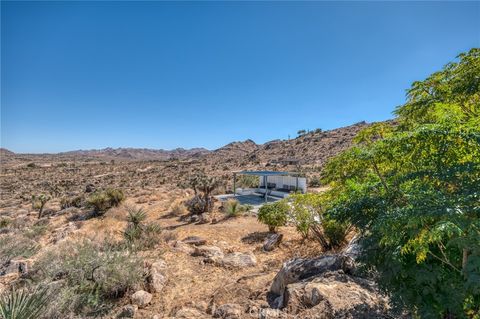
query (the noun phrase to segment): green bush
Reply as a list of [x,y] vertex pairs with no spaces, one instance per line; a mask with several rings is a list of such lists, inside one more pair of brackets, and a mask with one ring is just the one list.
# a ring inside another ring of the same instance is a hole
[[[314,224],[319,222],[321,218],[321,197],[316,194],[292,194],[289,198],[289,202],[291,203],[290,216],[291,219],[295,225],[297,230],[302,236],[304,238],[308,238],[310,231]],[[317,220],[314,219],[317,217]]]
[[288,216],[289,206],[285,200],[281,200],[273,203],[263,205],[259,210],[258,215],[258,220],[265,224],[269,227],[269,231],[274,232],[276,231],[278,227],[286,225]]
[[122,297],[128,292],[139,288],[143,285],[144,277],[143,261],[123,246],[109,241],[100,242],[84,239],[77,242],[65,242],[41,255],[36,264],[38,271],[33,279],[40,284],[47,284],[53,281],[59,283],[59,289],[55,302],[49,306],[50,317],[66,317],[72,314],[98,316],[108,311],[112,305],[112,300]]
[[330,247],[337,248],[345,244],[346,236],[349,230],[348,224],[337,221],[333,219],[325,219],[321,222],[324,235]]
[[88,197],[87,202],[87,206],[93,209],[96,215],[101,215],[105,213],[110,208],[118,206],[124,199],[124,195],[122,191],[118,189],[107,189],[102,191],[97,191]]

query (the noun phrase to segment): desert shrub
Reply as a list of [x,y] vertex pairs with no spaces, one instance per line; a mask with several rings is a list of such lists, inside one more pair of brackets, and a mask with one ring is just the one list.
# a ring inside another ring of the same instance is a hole
[[49,302],[53,299],[51,292],[44,288],[29,292],[25,289],[19,290],[12,290],[4,292],[0,299],[0,317],[6,319],[36,319],[45,315],[45,311]]
[[246,212],[251,212],[254,208],[254,206],[249,204],[244,204],[243,206]]
[[176,216],[182,216],[187,214],[188,212],[187,208],[183,202],[179,201],[175,201],[171,206],[170,210],[173,215]]
[[258,220],[265,224],[269,227],[269,231],[274,232],[276,231],[278,227],[286,225],[288,216],[289,206],[287,202],[282,200],[276,202],[268,204],[263,205],[259,210],[258,215]]
[[105,213],[110,208],[118,206],[124,199],[124,195],[122,191],[118,189],[114,189],[110,188],[102,191],[96,191],[88,197],[87,202],[87,206],[93,209],[96,215],[101,215]]
[[316,176],[311,177],[308,181],[308,186],[311,187],[320,187],[321,185],[321,181],[320,177]]
[[36,224],[28,228],[24,229],[24,236],[30,239],[35,240],[44,235],[45,235],[49,227],[49,225],[48,224],[38,223],[40,224]]
[[153,248],[159,241],[159,236],[162,231],[161,227],[155,223],[145,223],[146,218],[147,216],[144,210],[133,207],[128,207],[127,210],[128,214],[127,218],[128,224],[123,234],[126,241],[131,248],[140,249],[140,250]]
[[238,202],[238,201],[234,199],[230,199],[224,203],[223,206],[223,211],[227,216],[228,217],[236,217],[241,214],[241,213],[246,211],[245,207]]
[[38,166],[33,162],[29,163],[26,165],[28,168],[35,168]]
[[15,257],[19,257],[28,258],[32,256],[37,252],[39,248],[38,244],[34,241],[26,237],[22,234],[16,233],[12,233],[4,235],[0,235],[0,267]]
[[105,191],[105,192],[108,197],[110,201],[112,206],[115,207],[119,205],[125,198],[123,191],[119,189],[111,188],[107,188]]
[[71,207],[75,207],[80,208],[82,207],[84,203],[84,199],[83,196],[74,196],[72,197],[63,197],[60,202],[60,205],[62,209],[65,209]]
[[12,222],[13,221],[9,218],[6,218],[4,217],[0,219],[0,229],[3,228],[7,228]]
[[247,175],[240,175],[238,178],[237,182],[236,180],[236,184],[238,187],[247,188],[252,188],[257,187],[259,183],[259,179],[257,176]]
[[137,256],[120,245],[109,241],[97,242],[88,239],[84,239],[77,242],[65,242],[47,251],[41,255],[36,264],[38,271],[33,279],[40,284],[60,280],[65,284],[59,284],[56,302],[50,307],[51,317],[66,317],[71,314],[81,314],[98,316],[110,309],[112,300],[123,296],[128,292],[140,287],[144,280],[143,261]]

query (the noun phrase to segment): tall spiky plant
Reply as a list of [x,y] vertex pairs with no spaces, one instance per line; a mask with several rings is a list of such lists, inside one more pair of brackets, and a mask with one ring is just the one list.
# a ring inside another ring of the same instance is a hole
[[14,290],[4,293],[0,298],[0,317],[3,319],[35,319],[40,317],[44,314],[46,307],[51,300],[51,295],[48,290],[44,288],[45,289],[38,289],[30,293],[26,290]]

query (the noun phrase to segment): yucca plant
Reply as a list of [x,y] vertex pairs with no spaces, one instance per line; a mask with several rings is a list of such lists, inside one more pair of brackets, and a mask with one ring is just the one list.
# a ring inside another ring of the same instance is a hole
[[237,200],[232,199],[225,202],[224,206],[224,210],[225,214],[229,217],[235,217],[245,211],[245,207],[238,202]]
[[132,207],[128,207],[127,210],[128,214],[127,218],[128,222],[132,224],[136,227],[140,227],[145,220],[147,216],[146,217],[146,213],[143,209],[139,208]]
[[47,289],[38,289],[30,293],[26,290],[17,290],[13,290],[5,293],[0,297],[0,317],[3,319],[35,319],[41,317],[51,299],[51,295]]

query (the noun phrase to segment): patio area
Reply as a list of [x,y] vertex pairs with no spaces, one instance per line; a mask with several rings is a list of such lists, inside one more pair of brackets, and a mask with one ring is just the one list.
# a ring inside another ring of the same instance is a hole
[[[261,206],[266,203],[264,196],[259,194],[243,194],[245,195],[237,194],[238,195],[230,194],[227,194],[223,195],[219,195],[215,197],[221,201],[226,201],[230,199],[234,199],[238,201],[241,205],[251,205],[255,208],[259,208]],[[267,203],[272,203],[277,201],[281,199],[282,198],[268,196],[267,199]]]
[[[215,196],[219,201],[226,201],[230,199],[237,199],[241,205],[253,205],[255,210],[256,210],[264,204],[267,203],[272,203],[287,197],[294,192],[306,193],[306,178],[301,176],[297,173],[273,171],[238,171],[233,173],[233,194],[226,194]],[[237,175],[248,175],[257,177],[257,186],[246,188],[241,188],[237,187]]]

